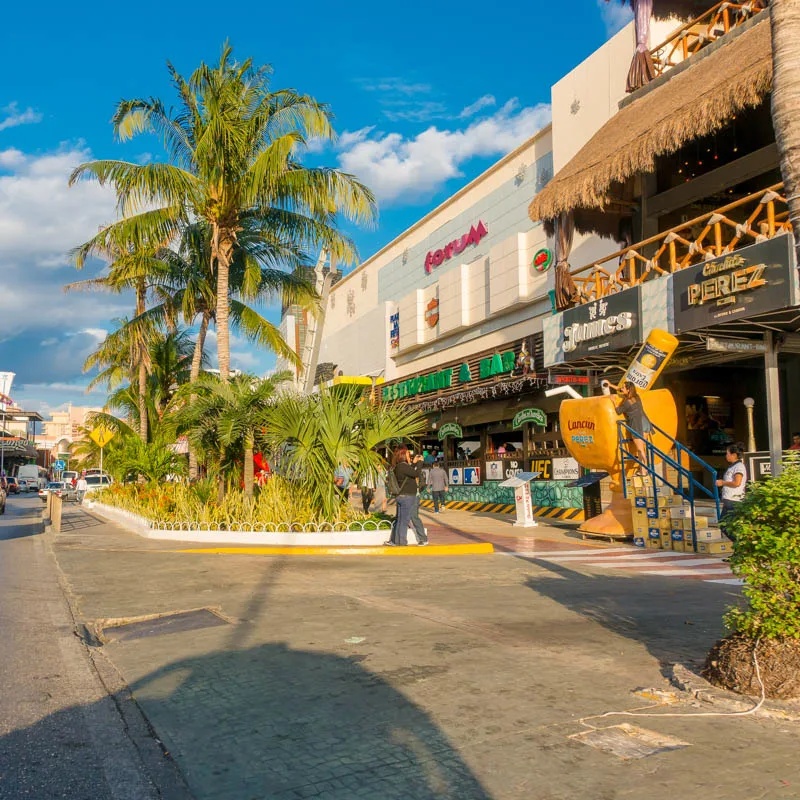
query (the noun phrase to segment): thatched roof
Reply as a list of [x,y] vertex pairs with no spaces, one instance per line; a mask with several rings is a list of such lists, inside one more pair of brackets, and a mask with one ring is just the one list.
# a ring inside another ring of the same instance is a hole
[[[660,19],[667,19],[672,17],[676,17],[684,19],[692,19],[702,14],[709,9],[712,4],[710,0],[654,0],[653,7],[653,15]],[[622,5],[632,5],[631,0],[621,0]],[[619,2],[620,0],[607,0],[607,2]]]
[[688,142],[716,131],[741,110],[759,105],[771,88],[772,70],[770,25],[767,17],[707,55],[699,54],[697,61],[672,76],[662,85],[656,86],[628,104],[609,120],[531,202],[528,213],[534,221],[555,219],[561,212],[605,208],[619,197],[620,186],[634,174],[654,171],[656,157],[673,153]]

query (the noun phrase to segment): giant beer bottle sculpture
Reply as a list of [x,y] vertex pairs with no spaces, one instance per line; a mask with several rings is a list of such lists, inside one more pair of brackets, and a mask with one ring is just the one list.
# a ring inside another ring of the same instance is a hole
[[[560,424],[563,441],[571,454],[584,468],[608,472],[611,479],[612,500],[607,509],[600,515],[584,522],[580,527],[580,531],[615,537],[629,536],[633,530],[631,507],[624,497],[618,426],[622,416],[617,410],[621,398],[603,395],[586,398],[564,400],[560,407]],[[679,341],[666,331],[653,329],[626,372],[623,381],[629,380],[637,386],[647,418],[671,438],[677,434],[677,407],[669,389],[649,390],[677,347]],[[667,437],[654,431],[650,438],[651,443],[659,450],[668,452],[672,445]],[[632,473],[636,468],[635,463],[626,461],[626,470]]]

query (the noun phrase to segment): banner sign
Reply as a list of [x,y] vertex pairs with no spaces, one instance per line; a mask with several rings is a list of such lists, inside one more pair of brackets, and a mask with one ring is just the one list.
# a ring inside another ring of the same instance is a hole
[[526,423],[532,423],[546,428],[547,422],[546,413],[540,409],[536,408],[527,408],[521,410],[514,416],[512,424],[514,431],[520,428]]
[[462,427],[458,423],[452,422],[448,422],[441,426],[438,432],[438,440],[443,441],[447,436],[451,436],[461,439],[463,435]]
[[684,269],[672,274],[675,329],[676,334],[790,307],[793,301],[793,269],[792,235],[782,235]]
[[639,286],[604,297],[597,301],[580,305],[566,310],[562,314],[562,343],[565,361],[569,361],[586,356],[605,352],[626,349],[641,342],[641,292]]

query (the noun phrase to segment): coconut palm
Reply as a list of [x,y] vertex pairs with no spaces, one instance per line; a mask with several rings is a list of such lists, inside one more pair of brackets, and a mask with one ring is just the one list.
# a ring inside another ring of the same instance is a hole
[[114,133],[123,141],[144,132],[160,135],[169,154],[169,163],[136,164],[109,159],[83,164],[72,173],[70,184],[86,176],[115,187],[122,219],[100,232],[93,240],[102,245],[109,237],[161,240],[176,239],[181,226],[200,219],[209,224],[211,268],[216,280],[216,317],[220,375],[225,381],[229,373],[230,270],[241,231],[249,226],[267,239],[294,243],[296,251],[326,247],[338,261],[352,262],[357,255],[352,241],[337,229],[338,214],[356,222],[371,222],[376,215],[374,199],[368,189],[351,176],[334,169],[305,167],[297,158],[311,139],[334,140],[330,111],[309,96],[290,90],[270,91],[269,68],[256,68],[251,59],[236,63],[230,45],[224,45],[218,66],[200,65],[187,80],[168,64],[170,74],[181,103],[177,111],[168,110],[159,99],[143,98],[120,101],[113,118]]
[[216,441],[224,447],[235,449],[243,459],[244,492],[246,496],[252,497],[254,485],[254,464],[253,459],[257,435],[264,425],[265,412],[274,401],[277,385],[291,379],[291,373],[283,372],[264,379],[259,379],[251,375],[243,374],[226,381],[213,375],[202,375],[190,389],[195,399],[176,414],[177,424],[187,430],[190,441],[200,444]]
[[[146,246],[133,238],[125,240],[112,236],[102,241],[95,240],[73,250],[71,255],[77,269],[82,269],[88,257],[95,256],[109,261],[107,274],[93,279],[70,283],[65,287],[65,291],[80,290],[103,290],[118,293],[130,290],[135,291],[135,317],[138,321],[145,313],[149,283],[158,275],[166,271],[165,265],[155,257],[155,248]],[[149,368],[149,349],[153,331],[152,327],[143,321],[133,324],[124,322],[116,336],[117,342],[110,342],[104,352],[103,363],[113,371],[117,365],[113,364],[113,349],[127,356],[123,363],[135,372],[138,385],[139,423],[139,434],[143,441],[147,441],[146,386]]]
[[328,519],[337,519],[341,512],[342,500],[334,485],[334,473],[342,465],[352,470],[357,478],[368,477],[375,479],[385,470],[385,464],[378,450],[393,440],[400,440],[418,435],[426,429],[425,417],[418,412],[394,405],[372,403],[359,387],[342,386],[309,396],[291,395],[281,396],[267,411],[264,437],[268,452],[280,470],[307,490],[317,506]]
[[770,0],[770,16],[772,39],[773,79],[771,106],[772,118],[780,159],[780,167],[789,209],[789,218],[793,228],[797,253],[800,258],[800,120],[797,115],[800,104],[800,2],[796,0]]

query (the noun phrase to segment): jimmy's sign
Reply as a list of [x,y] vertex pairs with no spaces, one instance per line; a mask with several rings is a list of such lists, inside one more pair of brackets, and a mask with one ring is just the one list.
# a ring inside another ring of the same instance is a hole
[[675,332],[679,333],[782,309],[794,304],[792,235],[782,235],[681,270],[672,276],[673,285]]
[[439,266],[445,261],[450,259],[455,255],[459,255],[469,246],[479,244],[483,237],[488,236],[488,229],[483,221],[479,221],[477,225],[473,225],[468,233],[463,234],[460,238],[454,240],[449,243],[443,248],[434,250],[427,253],[424,264],[426,273],[431,273],[433,269]]
[[637,287],[609,295],[599,300],[574,307],[561,313],[562,323],[561,346],[566,360],[608,351],[620,350],[639,343],[641,336],[640,288]]

